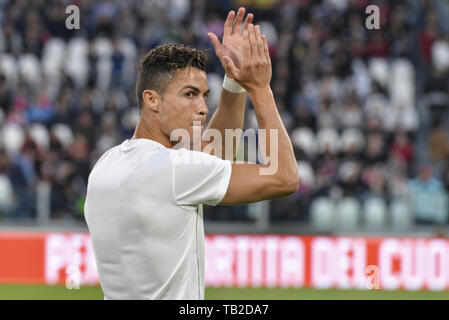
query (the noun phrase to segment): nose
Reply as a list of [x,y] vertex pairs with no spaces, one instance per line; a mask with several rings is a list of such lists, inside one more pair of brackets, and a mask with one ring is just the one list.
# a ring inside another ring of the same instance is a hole
[[206,117],[208,113],[208,108],[205,100],[201,100],[203,101],[199,104],[197,112],[199,112],[197,113],[203,117]]

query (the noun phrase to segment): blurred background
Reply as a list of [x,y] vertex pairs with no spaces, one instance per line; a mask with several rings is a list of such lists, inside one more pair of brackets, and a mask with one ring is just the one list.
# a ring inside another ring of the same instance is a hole
[[[378,1],[358,0],[148,0],[110,1],[98,0],[61,1],[57,0],[0,0],[0,227],[4,230],[88,230],[82,217],[88,176],[95,163],[105,151],[132,136],[139,116],[135,96],[136,73],[138,62],[148,50],[169,40],[205,49],[208,56],[207,74],[211,93],[208,98],[209,116],[213,113],[218,103],[224,72],[207,37],[209,31],[221,36],[228,11],[243,6],[255,15],[255,21],[267,36],[273,67],[272,87],[279,111],[293,143],[301,176],[301,186],[295,194],[285,198],[237,207],[205,207],[205,227],[207,233],[275,234],[445,237],[449,226],[449,1],[413,0]],[[380,13],[380,29],[367,30],[365,23],[368,16],[364,9],[371,4],[377,5]],[[66,29],[67,5],[77,5],[80,12],[80,29]],[[257,128],[255,114],[248,99],[244,129]],[[242,143],[239,156],[243,158],[251,151]]]

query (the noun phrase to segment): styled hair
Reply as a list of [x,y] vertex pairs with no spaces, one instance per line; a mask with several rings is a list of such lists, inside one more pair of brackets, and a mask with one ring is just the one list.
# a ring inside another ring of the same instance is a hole
[[139,66],[136,88],[137,101],[140,113],[142,111],[143,105],[143,101],[142,94],[144,90],[153,90],[163,96],[171,81],[175,80],[176,72],[181,69],[192,67],[205,71],[206,69],[206,54],[201,50],[180,44],[170,43],[165,43],[150,50],[142,59]]

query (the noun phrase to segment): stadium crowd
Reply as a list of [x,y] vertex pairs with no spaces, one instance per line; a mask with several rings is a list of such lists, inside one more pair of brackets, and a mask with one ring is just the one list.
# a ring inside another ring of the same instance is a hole
[[[272,87],[281,116],[291,136],[300,168],[301,186],[296,194],[270,202],[270,220],[307,222],[318,228],[332,228],[336,225],[356,228],[363,224],[380,228],[388,224],[406,227],[416,224],[447,224],[449,211],[449,37],[449,6],[442,1],[401,0],[391,1],[345,0],[172,0],[130,1],[96,0],[63,1],[57,0],[0,0],[0,217],[9,219],[82,220],[88,174],[96,161],[109,148],[132,136],[138,117],[135,93],[136,68],[140,59],[148,50],[166,41],[175,41],[205,49],[208,56],[208,79],[211,90],[208,103],[211,115],[218,102],[224,72],[207,37],[209,31],[222,36],[224,20],[228,11],[243,6],[255,15],[255,21],[267,36],[273,64]],[[251,220],[246,206],[234,207],[207,207],[207,220]],[[80,11],[80,29],[66,29],[66,6],[77,5]],[[373,3],[380,11],[380,29],[368,29],[365,22],[369,14],[364,10]],[[245,128],[256,128],[255,115],[248,100]]]

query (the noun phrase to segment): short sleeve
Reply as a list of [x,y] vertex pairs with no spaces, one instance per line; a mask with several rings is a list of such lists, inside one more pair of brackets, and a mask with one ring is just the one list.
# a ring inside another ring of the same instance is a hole
[[231,162],[202,152],[181,149],[175,151],[171,161],[173,162],[173,193],[175,201],[178,205],[194,205],[205,204],[215,206],[221,201],[226,193],[230,180],[232,169]]

